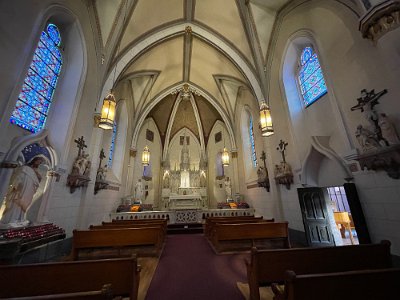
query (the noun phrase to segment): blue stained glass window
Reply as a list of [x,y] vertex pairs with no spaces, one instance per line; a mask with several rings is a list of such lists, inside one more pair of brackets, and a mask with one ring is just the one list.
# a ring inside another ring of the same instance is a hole
[[251,155],[253,167],[257,167],[258,163],[257,162],[257,157],[256,153],[255,144],[253,128],[253,120],[251,116],[250,115],[249,132],[251,148]]
[[59,31],[56,25],[52,24],[48,24],[41,35],[26,77],[25,79],[14,110],[10,119],[10,122],[34,133],[38,132],[44,127],[62,65],[62,55],[60,50],[61,38]]
[[301,93],[306,107],[310,105],[327,93],[327,88],[319,61],[317,55],[311,47],[305,47],[301,55],[301,66],[298,78],[300,86]]
[[109,155],[108,163],[108,167],[109,169],[112,165],[113,158],[115,146],[115,142],[117,129],[117,125],[116,122],[114,122],[112,135],[110,148]]

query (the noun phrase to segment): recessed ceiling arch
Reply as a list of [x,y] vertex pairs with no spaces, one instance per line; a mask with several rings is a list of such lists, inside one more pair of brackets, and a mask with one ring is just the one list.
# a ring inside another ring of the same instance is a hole
[[235,137],[232,123],[226,111],[224,110],[219,102],[202,88],[198,86],[193,83],[186,83],[180,82],[171,86],[155,96],[148,104],[144,109],[137,121],[133,132],[131,148],[135,150],[137,149],[136,145],[137,145],[139,134],[140,129],[147,116],[154,107],[167,96],[172,93],[174,93],[178,90],[182,88],[184,84],[189,84],[189,86],[193,88],[204,98],[211,103],[221,116],[224,123],[227,128],[232,147],[232,151],[236,151],[237,149]]
[[256,75],[251,65],[242,57],[238,51],[215,34],[210,32],[203,28],[193,23],[183,23],[185,24],[173,25],[165,28],[153,33],[133,46],[116,60],[110,68],[107,79],[106,78],[98,104],[99,109],[102,103],[101,100],[112,87],[114,83],[114,78],[119,78],[129,64],[139,56],[142,52],[159,43],[163,40],[177,34],[183,34],[186,26],[191,26],[193,34],[195,34],[205,40],[210,44],[223,53],[234,63],[247,80],[257,98],[260,102],[264,97]]

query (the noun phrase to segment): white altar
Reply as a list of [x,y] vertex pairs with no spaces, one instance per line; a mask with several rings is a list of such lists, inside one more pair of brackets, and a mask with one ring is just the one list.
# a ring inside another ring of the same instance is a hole
[[194,194],[190,194],[188,195],[170,195],[168,201],[168,206],[167,208],[171,210],[193,209],[201,209],[203,206],[203,202],[201,196],[202,195]]

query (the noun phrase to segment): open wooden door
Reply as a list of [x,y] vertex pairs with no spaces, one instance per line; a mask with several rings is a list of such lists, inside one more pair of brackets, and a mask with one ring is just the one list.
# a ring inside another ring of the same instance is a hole
[[314,247],[331,246],[335,245],[329,220],[325,198],[324,190],[320,188],[298,188],[298,193],[306,236],[309,246]]

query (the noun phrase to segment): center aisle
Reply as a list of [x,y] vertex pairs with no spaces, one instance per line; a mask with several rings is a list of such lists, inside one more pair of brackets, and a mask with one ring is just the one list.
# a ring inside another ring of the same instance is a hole
[[156,270],[147,293],[146,300],[167,300],[171,299],[198,300],[219,300],[223,299],[236,300],[243,300],[244,298],[236,285],[237,281],[247,282],[244,258],[248,256],[244,254],[230,255],[216,255],[211,248],[203,234],[180,234],[178,235],[168,235],[165,247],[161,256]]

